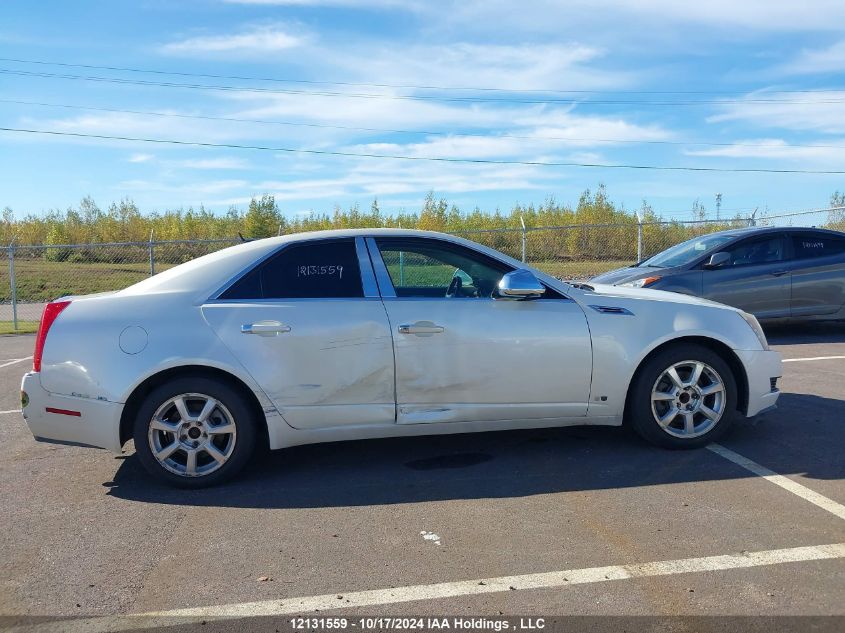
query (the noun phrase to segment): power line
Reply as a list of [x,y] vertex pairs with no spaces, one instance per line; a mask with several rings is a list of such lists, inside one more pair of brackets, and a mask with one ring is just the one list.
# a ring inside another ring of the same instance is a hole
[[[554,140],[577,142],[673,145],[680,146],[694,145],[699,146],[777,148],[786,147],[777,143],[717,142],[615,139],[600,138],[520,135],[506,133],[489,135],[440,131],[361,127],[300,122],[205,115],[196,115],[168,112],[162,112],[75,105],[5,99],[0,99],[1,103],[101,112],[142,115],[169,118],[191,119],[303,127],[398,134],[410,134],[455,137],[484,138],[508,138],[539,141]],[[826,148],[845,149],[845,145],[815,144],[789,144],[789,148]]]
[[435,95],[402,95],[325,91],[318,91],[209,84],[198,84],[80,75],[0,69],[0,74],[52,79],[61,79],[130,85],[237,92],[252,92],[266,94],[286,94],[293,95],[396,100],[457,102],[472,103],[504,103],[540,105],[545,104],[590,105],[686,106],[731,104],[736,103],[769,104],[834,104],[845,103],[845,99],[822,99],[808,100],[755,98],[734,100],[727,99],[689,100],[667,100],[655,101],[612,99],[593,100],[565,99],[518,99],[502,97],[455,97]]
[[[381,83],[350,82],[288,78],[202,73],[194,73],[182,71],[168,71],[157,69],[146,69],[129,67],[100,65],[0,57],[0,62],[6,62],[124,72],[203,78],[317,85],[333,85],[338,86],[425,90],[521,93],[580,94],[678,94],[701,95],[738,94],[725,91],[655,90],[615,90],[611,91],[576,89],[567,90],[542,88],[520,89],[513,88],[424,85]],[[845,92],[845,90],[831,89],[803,89],[799,90],[778,90],[778,94],[807,94],[831,92]]]
[[828,175],[836,175],[845,174],[845,170],[812,170],[761,168],[733,168],[649,165],[530,161],[416,156],[364,153],[251,145],[189,141],[81,133],[6,127],[0,127],[0,131],[107,140],[114,140],[186,146],[255,150],[343,157],[384,159],[426,162],[430,162],[557,167],[573,167],[617,169],[704,172],[741,173],[805,174]]

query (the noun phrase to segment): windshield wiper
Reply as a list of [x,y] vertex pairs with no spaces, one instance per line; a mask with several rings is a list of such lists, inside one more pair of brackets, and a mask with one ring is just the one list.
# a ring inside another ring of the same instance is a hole
[[571,286],[579,289],[591,291],[595,291],[595,288],[589,284],[582,282],[566,282]]

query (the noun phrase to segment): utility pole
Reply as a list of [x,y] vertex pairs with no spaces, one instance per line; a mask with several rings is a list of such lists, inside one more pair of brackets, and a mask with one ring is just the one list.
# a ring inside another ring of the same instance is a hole
[[720,219],[720,211],[722,199],[722,194],[717,192],[716,197],[716,217],[717,223]]

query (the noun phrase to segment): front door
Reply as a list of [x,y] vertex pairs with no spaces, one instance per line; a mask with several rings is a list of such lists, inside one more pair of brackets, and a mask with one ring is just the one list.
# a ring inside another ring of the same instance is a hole
[[587,415],[592,365],[590,336],[585,315],[577,303],[548,288],[543,299],[515,301],[492,298],[499,279],[513,268],[471,248],[434,238],[385,238],[367,240],[395,342],[397,422],[401,424],[563,418]]
[[394,424],[395,415],[393,348],[387,317],[377,291],[363,239],[350,239],[313,240],[289,245],[251,271],[221,294],[220,298],[203,306],[204,317],[229,349],[259,384],[287,422],[295,428],[318,428],[365,424]]
[[771,234],[764,237],[749,238],[724,249],[732,257],[727,264],[715,269],[703,270],[702,280],[703,296],[714,301],[737,307],[760,318],[772,318],[789,317],[790,311],[791,276],[785,261],[786,244],[782,234]]

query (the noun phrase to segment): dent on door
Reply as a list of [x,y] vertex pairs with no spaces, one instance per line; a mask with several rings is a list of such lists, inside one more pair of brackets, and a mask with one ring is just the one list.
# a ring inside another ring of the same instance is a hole
[[318,428],[350,425],[395,423],[394,374],[392,339],[383,306],[379,300],[360,299],[324,301],[307,300],[254,304],[212,304],[202,307],[207,321],[265,392],[290,426],[296,428]]
[[398,324],[395,336],[396,361],[397,421],[404,424],[521,419],[561,418],[586,415],[591,378],[592,352],[586,318],[578,305],[571,301],[541,300],[534,302],[452,299],[416,301],[396,299],[384,301],[392,322]]

